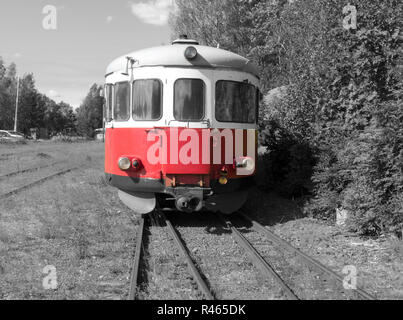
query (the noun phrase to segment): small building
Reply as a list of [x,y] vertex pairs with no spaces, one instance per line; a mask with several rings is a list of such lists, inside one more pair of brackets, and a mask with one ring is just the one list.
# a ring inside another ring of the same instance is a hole
[[45,140],[49,139],[49,134],[48,129],[44,128],[31,128],[30,130],[30,134],[33,140],[37,140],[41,139]]
[[98,141],[104,141],[104,129],[102,128],[98,129],[97,129],[93,132],[95,132],[95,139]]

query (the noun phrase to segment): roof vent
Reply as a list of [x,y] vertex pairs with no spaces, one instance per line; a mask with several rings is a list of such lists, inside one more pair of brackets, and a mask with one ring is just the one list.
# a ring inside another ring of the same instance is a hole
[[195,40],[191,39],[189,39],[187,35],[180,35],[179,39],[173,41],[172,43],[173,45],[178,44],[198,45],[199,45],[199,42]]

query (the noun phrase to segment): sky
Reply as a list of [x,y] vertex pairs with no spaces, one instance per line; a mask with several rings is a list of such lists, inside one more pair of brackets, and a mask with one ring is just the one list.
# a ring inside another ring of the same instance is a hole
[[63,100],[76,108],[80,105],[93,83],[103,84],[106,66],[117,57],[139,49],[170,43],[171,34],[168,24],[169,13],[173,8],[173,0],[80,0],[0,0],[0,55],[7,65],[15,61],[20,76],[26,73],[33,73],[35,78],[38,90],[58,102]]

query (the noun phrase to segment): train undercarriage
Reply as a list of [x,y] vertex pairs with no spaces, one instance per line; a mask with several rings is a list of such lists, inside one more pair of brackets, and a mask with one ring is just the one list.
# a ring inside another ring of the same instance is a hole
[[224,186],[219,181],[213,180],[206,186],[188,185],[168,186],[165,180],[132,178],[107,174],[106,179],[109,184],[119,189],[119,196],[122,202],[137,214],[147,214],[152,212],[157,206],[162,209],[173,209],[187,213],[199,212],[205,210],[212,212],[220,212],[226,214],[230,214],[235,212],[241,208],[246,202],[249,190],[253,183],[253,177],[248,177],[229,180]]

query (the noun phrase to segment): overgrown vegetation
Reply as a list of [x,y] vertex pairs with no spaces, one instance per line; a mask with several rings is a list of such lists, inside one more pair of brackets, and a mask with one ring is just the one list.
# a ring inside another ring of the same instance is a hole
[[11,140],[0,140],[0,144],[7,145],[23,145],[28,143],[24,140],[19,140],[15,141]]
[[[366,235],[378,235],[384,232],[397,232],[403,228],[403,134],[402,29],[403,3],[397,0],[377,1],[356,0],[352,1],[335,0],[275,1],[270,0],[234,1],[229,0],[217,1],[176,0],[178,8],[171,20],[175,36],[179,33],[187,33],[205,44],[231,50],[248,57],[260,66],[264,92],[283,85],[281,98],[263,105],[261,116],[261,144],[269,149],[264,161],[267,179],[266,188],[276,190],[288,196],[310,195],[310,200],[306,202],[305,210],[308,214],[325,219],[334,219],[336,209],[344,209],[350,213],[349,225],[350,229]],[[347,29],[343,27],[343,21],[350,12],[342,12],[347,3],[357,8],[357,28]]]
[[77,129],[80,135],[93,138],[95,133],[95,129],[102,128],[103,122],[103,109],[104,99],[101,94],[102,87],[95,84],[91,86],[90,90],[79,109],[77,111],[78,120],[77,125]]
[[[17,126],[18,130],[26,135],[30,135],[30,129],[41,129],[42,134],[46,132],[45,137],[50,137],[60,134],[72,136],[79,134],[85,137],[93,137],[95,129],[102,128],[102,117],[103,99],[100,95],[101,87],[95,84],[91,87],[90,92],[77,112],[69,104],[62,102],[57,103],[37,90],[33,74],[25,74],[20,81],[19,90],[19,101],[18,121]],[[13,63],[6,67],[0,56],[0,129],[5,130],[11,130],[14,126],[17,88],[17,66]]]
[[[80,145],[67,145],[63,143],[43,143],[36,145],[29,144],[18,149],[19,154],[6,159],[0,159],[0,173],[3,168],[13,171],[14,159],[34,165],[50,159],[59,160],[59,166],[79,166],[79,170],[38,185],[19,195],[0,201],[0,299],[123,299],[127,293],[134,234],[134,218],[119,200],[111,187],[106,184],[103,178],[103,148],[102,144],[88,142]],[[1,180],[0,186],[4,191],[55,171],[55,167],[48,167],[40,170]],[[42,273],[47,265],[56,266],[58,286],[57,290],[44,290],[43,281],[46,274]],[[6,152],[11,153],[17,150],[7,147]],[[67,159],[67,162],[60,163],[61,159]]]

